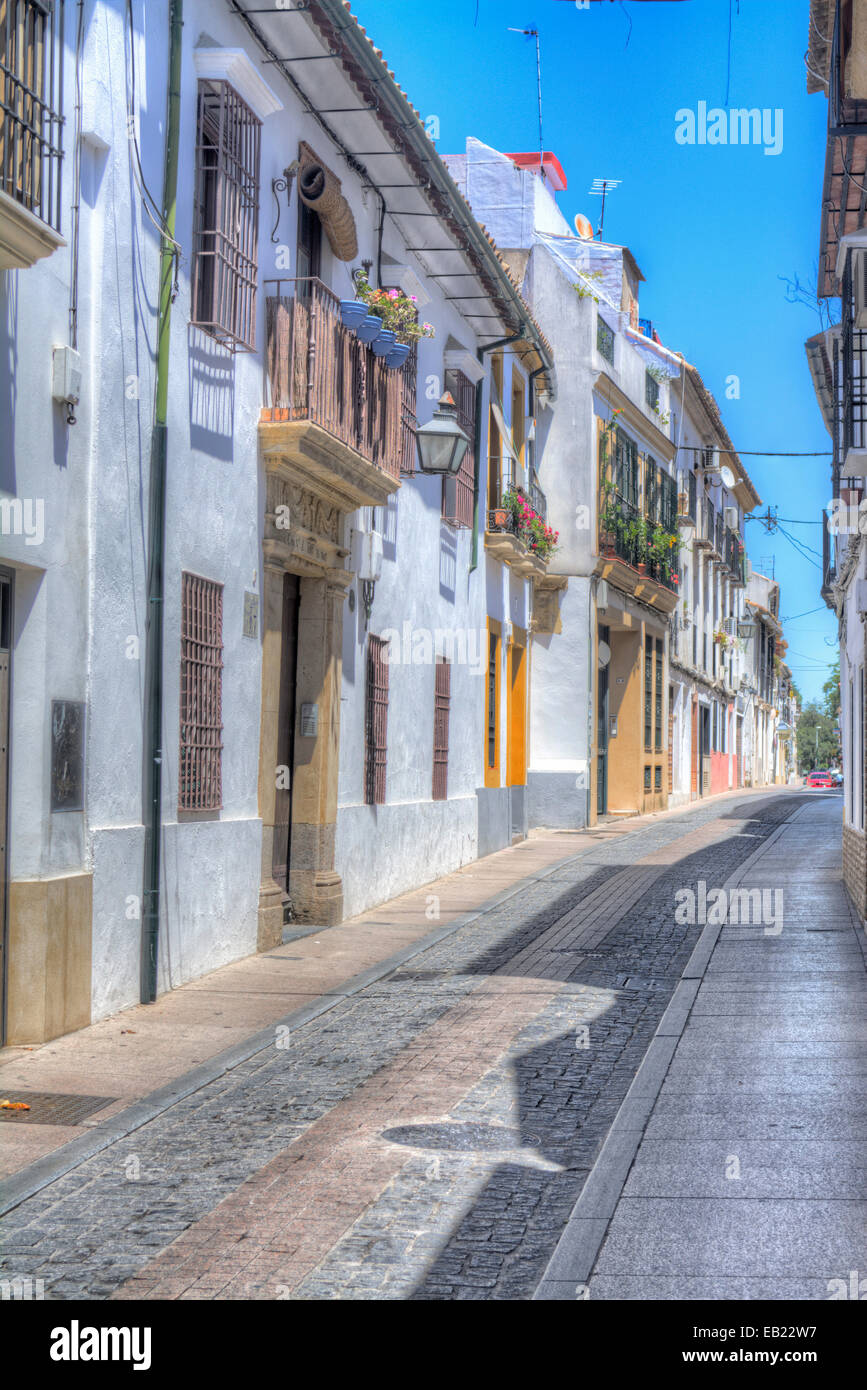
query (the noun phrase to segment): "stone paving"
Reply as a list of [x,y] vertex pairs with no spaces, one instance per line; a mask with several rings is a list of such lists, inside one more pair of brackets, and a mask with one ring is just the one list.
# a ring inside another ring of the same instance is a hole
[[687,886],[719,885],[806,799],[784,794],[698,809],[635,832],[625,842],[600,843],[357,994],[193,1094],[23,1202],[2,1222],[2,1272],[44,1279],[48,1298],[526,1299],[532,1297],[703,927],[674,921],[674,893]]

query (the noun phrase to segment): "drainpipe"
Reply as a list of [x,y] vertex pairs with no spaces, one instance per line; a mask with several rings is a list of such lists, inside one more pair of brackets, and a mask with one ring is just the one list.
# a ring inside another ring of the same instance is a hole
[[[469,572],[472,573],[478,565],[479,513],[479,486],[481,463],[482,423],[482,410],[484,377],[476,385],[475,415],[474,466],[474,501],[471,557]],[[486,354],[523,340],[527,335],[527,328],[523,325],[520,332],[495,341],[477,349],[478,362],[483,363]]]
[[151,448],[147,599],[145,712],[144,721],[144,818],[145,828],[141,952],[141,1003],[153,1003],[156,997],[159,941],[162,740],[164,560],[169,356],[173,273],[180,114],[183,0],[170,0],[169,92],[168,96],[162,217],[165,234],[161,240],[155,400]]

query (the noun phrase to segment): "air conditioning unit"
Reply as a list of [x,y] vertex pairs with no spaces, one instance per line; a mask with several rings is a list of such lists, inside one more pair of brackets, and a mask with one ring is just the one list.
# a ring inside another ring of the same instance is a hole
[[724,520],[725,524],[731,531],[738,531],[738,507],[728,506],[724,508]]
[[362,532],[354,529],[352,537],[351,559],[352,567],[360,580],[374,582],[381,579],[383,554],[383,538],[378,532]]

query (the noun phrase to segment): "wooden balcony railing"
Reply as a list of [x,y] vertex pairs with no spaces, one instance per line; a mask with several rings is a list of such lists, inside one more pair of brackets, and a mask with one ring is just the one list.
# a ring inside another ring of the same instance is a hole
[[317,278],[265,281],[275,292],[267,294],[267,367],[271,400],[262,417],[272,422],[307,421],[316,424],[394,479],[400,478],[402,460],[406,466],[412,426],[405,410],[404,369],[391,369],[341,321],[339,299]]

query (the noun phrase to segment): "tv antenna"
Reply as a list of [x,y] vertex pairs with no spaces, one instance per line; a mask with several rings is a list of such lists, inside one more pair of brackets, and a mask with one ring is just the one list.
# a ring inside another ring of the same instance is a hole
[[602,203],[599,226],[596,234],[601,240],[604,223],[606,195],[619,187],[622,181],[618,179],[595,178],[588,193],[591,196],[601,196]]
[[528,39],[535,38],[537,73],[538,109],[539,131],[540,174],[544,180],[544,163],[543,159],[544,153],[542,107],[542,84],[541,61],[540,38],[538,28],[534,25],[530,25],[524,28],[517,28],[509,26],[509,32],[521,33]]

